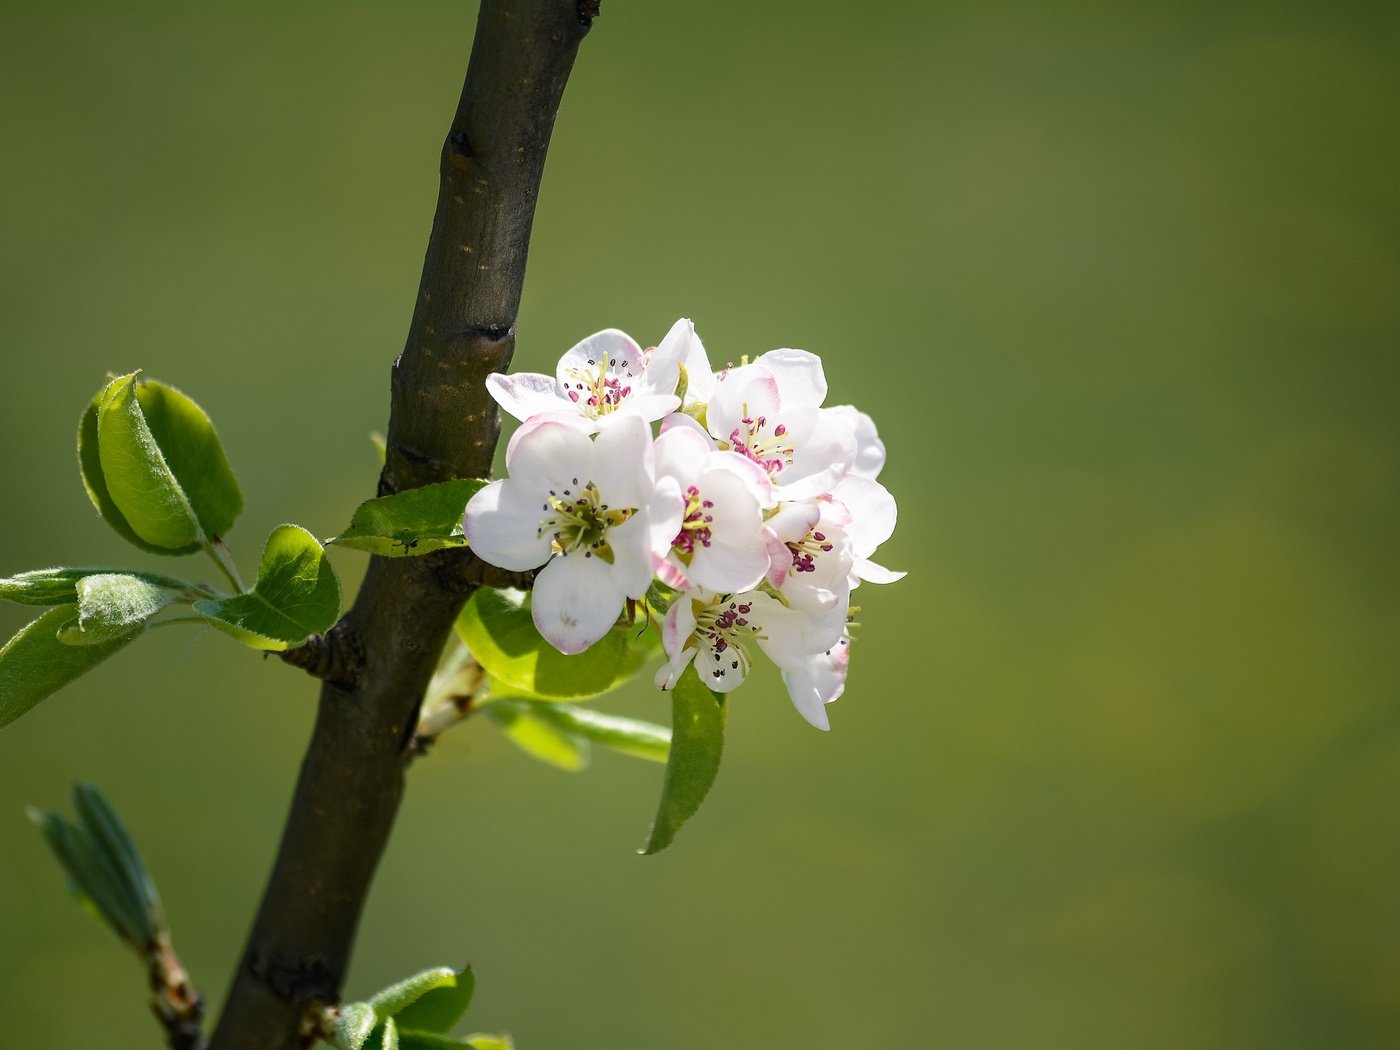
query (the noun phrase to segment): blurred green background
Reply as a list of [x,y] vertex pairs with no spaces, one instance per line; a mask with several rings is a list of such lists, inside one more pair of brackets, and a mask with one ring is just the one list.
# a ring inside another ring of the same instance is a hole
[[[454,732],[419,766],[370,903],[347,993],[359,996],[424,965],[471,961],[480,975],[473,1028],[513,1030],[521,1048],[1383,1047],[1400,1031],[1400,411],[1400,9],[1393,4],[606,3],[565,96],[536,222],[516,366],[543,371],[579,336],[613,324],[655,343],[677,316],[692,316],[717,362],[790,344],[823,354],[834,395],[878,419],[903,520],[880,560],[911,573],[901,585],[864,588],[853,676],[826,736],[803,725],[770,673],[734,696],[724,770],[706,806],[665,855],[639,859],[662,769],[606,753],[576,777],[532,763],[482,724]],[[72,450],[76,417],[107,371],[142,368],[194,395],[215,418],[249,504],[230,543],[249,570],[269,528],[287,519],[331,535],[373,489],[376,464],[366,433],[386,425],[388,365],[403,343],[434,199],[437,152],[461,83],[474,4],[20,4],[0,6],[0,437],[5,445],[0,573],[63,562],[157,566],[106,529],[83,497]],[[140,974],[105,932],[71,904],[22,807],[63,805],[72,779],[102,784],[147,848],[193,977],[218,1005],[266,874],[313,711],[314,683],[207,630],[158,631],[0,734],[0,1009],[7,1046],[157,1046]],[[603,707],[665,720],[669,705],[644,683]],[[12,632],[26,610],[4,607],[0,627]],[[336,552],[350,584],[363,563]]]

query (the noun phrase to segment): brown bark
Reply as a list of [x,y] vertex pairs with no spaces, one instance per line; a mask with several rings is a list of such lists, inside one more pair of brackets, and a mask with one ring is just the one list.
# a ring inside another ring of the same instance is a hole
[[[308,1004],[337,1001],[365,898],[403,794],[406,757],[421,698],[460,606],[481,578],[480,567],[464,552],[441,552],[421,557],[373,560],[353,607],[331,634],[337,665],[351,668],[324,683],[316,722],[270,880],[211,1046],[215,1050],[288,1050],[299,1045],[298,1027]],[[598,5],[588,0],[483,0],[461,99],[442,150],[440,191],[415,309],[404,351],[394,363],[386,462],[379,484],[380,495],[451,478],[488,475],[499,429],[498,414],[483,385],[488,372],[505,370],[512,354],[529,237],[550,132],[574,58]]]

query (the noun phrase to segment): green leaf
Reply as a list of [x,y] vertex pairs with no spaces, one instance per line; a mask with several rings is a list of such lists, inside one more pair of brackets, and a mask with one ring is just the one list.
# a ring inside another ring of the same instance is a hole
[[326,542],[385,556],[422,555],[442,548],[467,546],[462,524],[465,507],[470,497],[488,482],[480,479],[460,479],[429,485],[366,501],[355,511],[349,529]]
[[79,424],[78,449],[82,478],[92,504],[116,532],[141,549],[160,554],[186,554],[199,550],[205,540],[227,534],[243,505],[240,491],[209,418],[197,404],[176,389],[150,380],[136,380],[135,373],[112,380],[90,403]]
[[[570,772],[578,772],[587,768],[590,760],[590,748],[587,740],[580,735],[539,716],[531,705],[537,702],[511,698],[493,699],[481,708],[492,722],[517,746],[536,759]],[[553,702],[538,702],[547,705]]]
[[472,1045],[468,1042],[437,1033],[412,1029],[399,1026],[399,1050],[465,1050]]
[[599,695],[627,681],[638,669],[645,656],[630,652],[625,630],[612,630],[585,652],[569,656],[562,655],[540,635],[533,622],[526,595],[519,591],[479,588],[460,614],[456,626],[461,641],[502,688],[501,695],[516,695],[544,699],[577,700]]
[[514,1050],[514,1044],[510,1035],[506,1033],[494,1034],[476,1033],[466,1037],[466,1044],[476,1050]]
[[123,939],[134,944],[138,943],[137,928],[142,925],[140,908],[135,898],[123,891],[117,873],[86,832],[53,813],[30,812],[31,817],[39,827],[46,841],[68,878],[74,893],[92,905],[98,915]]
[[79,598],[77,623],[59,630],[59,641],[69,645],[92,645],[127,636],[143,629],[146,621],[171,602],[171,595],[165,589],[134,576],[116,573],[87,576],[75,586]]
[[430,989],[395,1014],[395,1020],[400,1030],[401,1044],[410,1030],[422,1033],[445,1033],[458,1023],[469,1007],[473,995],[475,982],[472,970],[468,967],[452,975],[451,980]]
[[375,1029],[366,1046],[366,1050],[399,1050],[399,1042],[397,1024],[392,1016],[384,1019],[381,1025]]
[[0,578],[0,598],[27,605],[46,605],[74,603],[78,601],[78,583],[86,578],[99,575],[118,574],[138,579],[173,592],[189,594],[198,592],[199,588],[192,583],[159,574],[110,568],[84,567],[55,567],[21,573],[9,578]]
[[641,852],[648,855],[659,852],[672,842],[678,830],[699,808],[717,775],[722,751],[726,711],[724,696],[711,691],[702,684],[692,663],[681,677],[672,691],[673,715],[672,742],[658,811],[646,846]]
[[494,697],[480,709],[498,723],[509,717],[541,722],[571,739],[581,738],[633,756],[659,762],[666,762],[669,754],[671,731],[665,727],[634,719],[601,713],[569,703],[536,701],[526,699]]
[[377,1022],[375,1011],[368,1002],[353,1002],[340,1006],[334,1036],[334,1045],[340,1050],[362,1050]]
[[154,940],[157,930],[164,926],[164,912],[156,887],[143,858],[125,826],[103,794],[93,785],[80,783],[74,786],[73,797],[76,810],[86,831],[119,873],[128,894],[138,903],[143,917],[142,931],[147,941]]
[[335,623],[340,611],[340,590],[338,580],[321,544],[310,533],[296,525],[281,525],[272,532],[264,548],[257,581],[252,591],[229,598],[196,602],[192,608],[218,627],[251,647],[263,650],[282,650],[301,644],[311,635],[326,630]]
[[199,405],[178,389],[153,380],[139,380],[137,387],[137,398],[151,433],[194,510],[204,535],[211,540],[226,536],[243,509],[242,494],[211,420]]
[[374,1008],[378,1018],[382,1019],[396,1015],[431,991],[440,988],[457,986],[458,974],[449,967],[436,967],[421,972],[379,991],[369,1001]]
[[58,630],[76,622],[78,610],[75,604],[54,607],[25,627],[0,649],[0,727],[6,726],[40,702],[120,649],[135,637],[134,633],[91,645],[73,646],[62,644],[57,637]]
[[151,432],[136,394],[136,373],[114,379],[103,392],[98,408],[98,451],[102,472],[111,498],[137,536],[150,545],[173,553],[199,547],[206,541],[194,509]]

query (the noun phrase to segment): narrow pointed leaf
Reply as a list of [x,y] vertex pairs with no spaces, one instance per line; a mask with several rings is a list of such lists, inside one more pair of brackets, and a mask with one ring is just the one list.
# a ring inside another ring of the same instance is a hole
[[136,373],[114,379],[104,391],[98,407],[97,431],[99,460],[109,495],[134,532],[146,543],[171,553],[201,546],[207,539],[186,493],[175,476],[149,428],[136,394]]
[[411,1029],[400,1025],[398,1030],[400,1050],[467,1050],[472,1044],[465,1041],[441,1034],[424,1030]]
[[445,1033],[458,1023],[469,1007],[474,990],[474,976],[469,967],[452,975],[451,981],[438,984],[394,1014],[399,1031],[401,1044],[405,1045],[410,1030],[422,1033]]
[[659,762],[667,762],[672,732],[668,728],[643,721],[603,713],[569,703],[536,701],[516,698],[494,698],[482,708],[493,720],[505,717],[508,712],[544,723],[573,738],[581,738],[633,756]]
[[148,918],[147,936],[153,938],[157,929],[164,924],[163,909],[156,887],[143,858],[125,826],[103,794],[92,784],[77,784],[73,792],[75,808],[87,832],[109,858]]
[[673,723],[671,747],[658,811],[646,846],[641,852],[649,855],[660,851],[672,842],[678,830],[699,808],[715,779],[721,759],[726,712],[724,697],[704,687],[693,667],[686,670],[672,691]]
[[391,557],[419,555],[445,548],[467,546],[462,524],[466,504],[472,495],[487,483],[481,479],[458,479],[408,490],[362,503],[352,517],[351,525],[342,534],[326,542]]
[[341,1006],[336,1025],[333,1044],[340,1050],[363,1050],[376,1024],[376,1013],[369,1003],[361,1002],[353,1002]]
[[51,850],[66,874],[73,891],[92,905],[97,914],[124,940],[138,946],[149,943],[150,928],[139,900],[122,879],[119,871],[86,830],[52,813],[33,815]]
[[20,573],[12,577],[0,579],[0,599],[31,605],[48,605],[73,603],[78,601],[78,583],[90,576],[119,574],[135,578],[176,593],[195,593],[198,589],[195,584],[158,574],[111,568],[85,567],[55,567]]
[[60,629],[77,623],[77,605],[61,605],[49,610],[24,628],[0,649],[0,727],[9,724],[34,706],[120,649],[135,637],[133,633],[91,645],[77,646],[65,645],[56,638]]
[[569,657],[560,653],[537,632],[525,595],[517,591],[480,588],[467,603],[457,621],[457,632],[463,643],[501,687],[500,693],[546,699],[577,700],[600,695],[627,681],[639,668],[646,656],[630,652],[625,630],[612,630],[586,651]]
[[514,1044],[510,1035],[505,1033],[495,1034],[476,1033],[466,1037],[466,1044],[474,1050],[514,1050]]
[[252,591],[226,599],[207,600],[194,603],[193,608],[216,626],[253,648],[274,651],[287,649],[332,626],[340,613],[340,590],[338,580],[321,544],[310,533],[296,525],[282,525],[272,532],[264,549],[256,583]]
[[590,748],[587,740],[580,735],[539,716],[531,706],[532,700],[494,699],[482,708],[490,720],[519,748],[536,759],[570,772],[578,772],[587,768],[590,760]]
[[383,1019],[380,1025],[376,1027],[366,1045],[366,1050],[399,1050],[399,1044],[397,1024],[392,1016]]
[[79,597],[77,623],[58,631],[59,641],[71,645],[92,645],[127,636],[144,628],[145,621],[167,606],[173,598],[165,589],[133,576],[124,574],[99,574],[84,578],[75,586]]

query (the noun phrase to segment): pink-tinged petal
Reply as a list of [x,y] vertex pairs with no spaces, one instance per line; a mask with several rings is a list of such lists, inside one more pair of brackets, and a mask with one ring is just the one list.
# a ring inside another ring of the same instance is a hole
[[667,558],[659,558],[654,561],[654,570],[656,579],[666,586],[683,591],[690,590],[693,586],[683,567],[676,562]]
[[637,417],[624,417],[603,430],[593,443],[588,471],[589,477],[598,488],[603,502],[614,508],[642,508],[647,506],[654,490],[652,441],[649,427]]
[[616,583],[610,567],[600,559],[576,553],[553,558],[536,577],[532,593],[532,616],[541,636],[562,653],[570,655],[584,651],[603,637],[617,620],[623,609],[625,596]]
[[769,555],[759,538],[755,537],[751,544],[739,546],[713,540],[708,547],[696,545],[688,572],[692,585],[720,592],[742,592],[757,586],[769,569]]
[[852,571],[858,578],[867,582],[878,584],[887,584],[899,581],[906,576],[908,572],[891,570],[866,559],[856,558],[852,565]]
[[885,446],[880,439],[873,418],[850,405],[834,406],[831,411],[848,415],[852,419],[856,440],[857,451],[852,473],[872,479],[876,478],[885,464],[886,456]]
[[560,392],[554,379],[546,375],[535,373],[517,373],[509,375],[493,372],[487,378],[486,383],[489,394],[506,413],[522,421],[542,413],[559,412],[568,408],[568,403]]
[[765,527],[762,536],[766,555],[769,560],[769,568],[765,576],[774,588],[781,589],[792,568],[792,554],[783,540],[773,533],[771,529]]
[[688,595],[679,595],[669,608],[662,625],[662,636],[663,648],[674,662],[680,657],[696,627],[696,619],[692,597]]
[[683,673],[685,669],[695,657],[697,652],[696,648],[687,648],[678,653],[659,668],[653,680],[657,688],[664,692],[673,688]]
[[579,376],[590,377],[597,376],[601,367],[604,372],[625,375],[629,373],[640,382],[644,367],[642,350],[635,340],[618,329],[606,329],[587,337],[569,350],[561,357],[557,369],[557,376],[561,389],[578,391]]
[[844,690],[849,664],[849,638],[843,636],[832,649],[808,658],[799,666],[783,672],[783,679],[795,707],[805,720],[823,731],[830,729],[825,706],[841,696]]
[[628,597],[635,599],[642,598],[652,580],[653,566],[651,532],[646,511],[642,510],[625,522],[608,530],[607,539],[614,556],[611,575],[615,585]]
[[827,395],[827,383],[820,358],[805,350],[785,348],[769,351],[755,360],[754,365],[766,367],[777,383],[783,405],[787,408],[820,406]]
[[525,424],[513,437],[508,447],[506,461],[511,478],[532,489],[538,489],[541,499],[562,484],[572,485],[572,479],[577,476],[579,485],[585,485],[593,444],[586,432],[571,424],[551,419],[543,419]]
[[771,479],[765,470],[745,455],[728,452],[706,459],[705,470],[723,470],[737,475],[760,508],[768,509],[774,506],[776,499]]
[[849,475],[840,480],[832,491],[832,498],[846,509],[848,519],[845,528],[857,557],[867,557],[892,535],[897,519],[897,508],[894,498],[884,486],[868,477]]
[[760,417],[777,417],[780,402],[777,383],[767,371],[752,365],[730,371],[727,378],[717,382],[707,408],[707,425],[711,434],[720,441],[732,442],[736,431],[741,436],[747,436],[747,427],[743,419],[755,420]]
[[493,482],[476,493],[467,504],[464,517],[464,530],[468,543],[476,555],[488,563],[513,571],[524,571],[544,564],[551,555],[551,536],[540,536],[541,502],[534,493],[522,488],[515,478]]

